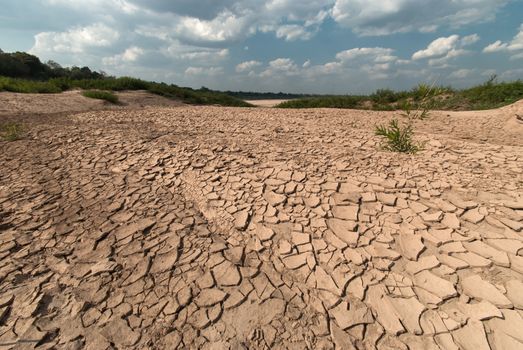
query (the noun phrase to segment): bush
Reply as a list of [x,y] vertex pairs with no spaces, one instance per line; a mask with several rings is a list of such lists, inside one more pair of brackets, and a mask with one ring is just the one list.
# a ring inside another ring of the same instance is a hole
[[392,103],[397,101],[399,97],[397,93],[395,91],[388,89],[377,89],[375,93],[370,96],[370,99],[375,103],[379,105],[383,105],[388,103]]
[[414,120],[423,120],[427,118],[429,114],[429,110],[433,103],[432,97],[435,93],[431,88],[425,89],[428,85],[418,85],[419,91],[423,91],[424,96],[414,109],[408,100],[403,103],[403,113],[401,114],[406,120],[406,122],[401,124],[397,119],[393,119],[386,125],[377,125],[375,128],[375,134],[384,138],[384,142],[382,146],[385,150],[404,153],[415,153],[423,148],[421,144],[415,142],[413,139],[414,132],[413,125]]
[[9,142],[18,140],[24,137],[25,129],[23,125],[19,123],[13,122],[9,122],[0,126],[0,134],[1,138]]
[[118,96],[117,96],[113,93],[108,91],[94,90],[83,91],[83,96],[90,98],[104,100],[114,104],[118,103]]
[[411,122],[401,126],[397,119],[394,119],[389,122],[388,126],[380,125],[376,126],[375,133],[377,136],[381,136],[385,138],[383,148],[388,151],[406,153],[415,153],[421,149],[422,146],[413,141],[413,127]]
[[27,80],[10,78],[4,77],[0,77],[0,91],[6,91],[20,93],[57,93],[62,92],[62,89],[58,86],[50,82],[46,82]]
[[291,100],[278,104],[275,108],[345,108],[350,109],[359,108],[364,100],[364,97],[358,96],[326,96],[322,97],[318,97]]

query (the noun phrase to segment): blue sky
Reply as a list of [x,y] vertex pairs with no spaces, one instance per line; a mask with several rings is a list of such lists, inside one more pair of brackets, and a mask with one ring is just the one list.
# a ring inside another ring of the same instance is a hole
[[54,60],[65,66],[83,65],[115,75],[125,75],[195,87],[205,86],[213,89],[313,93],[367,93],[380,88],[405,89],[422,82],[465,87],[485,81],[494,73],[502,80],[523,79],[523,0],[217,0],[3,0],[0,9],[0,48],[5,51],[29,51],[45,61]]

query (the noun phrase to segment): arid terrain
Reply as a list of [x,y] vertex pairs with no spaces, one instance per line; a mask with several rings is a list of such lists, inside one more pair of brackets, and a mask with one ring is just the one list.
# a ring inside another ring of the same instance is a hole
[[285,102],[289,100],[279,99],[281,100],[275,99],[267,99],[265,100],[247,100],[246,102],[258,107],[273,107],[283,102]]
[[119,94],[122,107],[87,99],[76,92],[57,95],[21,95],[0,92],[0,119],[25,123],[27,136],[15,142],[0,142],[0,349],[316,349],[507,350],[523,348],[523,125],[514,115],[523,113],[523,101],[497,110],[474,112],[432,112],[428,120],[416,122],[416,138],[426,142],[425,149],[414,156],[380,151],[380,139],[374,135],[374,125],[398,113],[347,110],[198,107],[185,105],[141,92]]

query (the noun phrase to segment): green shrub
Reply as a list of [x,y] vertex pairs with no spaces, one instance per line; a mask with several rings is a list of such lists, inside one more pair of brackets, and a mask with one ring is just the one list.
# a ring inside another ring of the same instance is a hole
[[421,149],[421,145],[417,144],[413,139],[413,135],[414,133],[412,123],[407,123],[401,126],[397,119],[394,119],[389,122],[388,126],[382,125],[376,126],[375,133],[378,136],[382,136],[385,140],[382,146],[385,150],[404,153],[415,153]]
[[118,96],[117,96],[113,93],[108,91],[94,90],[83,91],[83,96],[90,98],[104,100],[114,104],[118,103]]
[[352,109],[360,107],[362,102],[364,101],[364,97],[358,96],[324,96],[322,97],[318,97],[299,99],[291,100],[278,104],[275,108],[343,108]]
[[0,91],[6,91],[20,93],[57,93],[62,92],[61,88],[50,82],[46,82],[29,80],[10,78],[4,77],[0,77]]
[[382,105],[395,102],[397,101],[399,97],[397,93],[395,91],[388,89],[379,89],[369,97],[375,103],[379,105]]
[[422,145],[413,140],[414,132],[412,123],[416,120],[423,120],[429,117],[429,110],[433,104],[433,97],[435,93],[431,88],[426,89],[427,85],[418,85],[420,93],[422,91],[424,96],[416,105],[415,109],[408,99],[402,103],[403,113],[401,114],[404,118],[406,122],[400,123],[397,119],[393,119],[386,125],[377,125],[375,128],[375,135],[383,137],[384,141],[382,145],[383,149],[394,152],[409,153],[415,153],[422,149]]
[[23,125],[19,123],[13,122],[9,122],[0,126],[0,134],[1,138],[9,142],[18,140],[23,138],[23,137],[25,133],[25,129]]

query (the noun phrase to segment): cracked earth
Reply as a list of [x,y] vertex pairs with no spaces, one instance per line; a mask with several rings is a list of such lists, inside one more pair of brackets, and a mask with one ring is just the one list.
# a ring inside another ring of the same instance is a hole
[[487,350],[523,349],[523,126],[512,113],[523,110],[523,102],[497,111],[448,113],[438,112],[416,126],[419,139],[427,141],[424,151],[412,156],[379,151],[379,139],[373,135],[373,124],[394,114],[368,111],[247,109],[212,107],[150,107],[56,115],[46,118],[25,118],[30,133],[25,140],[0,144],[0,349],[396,349]]

